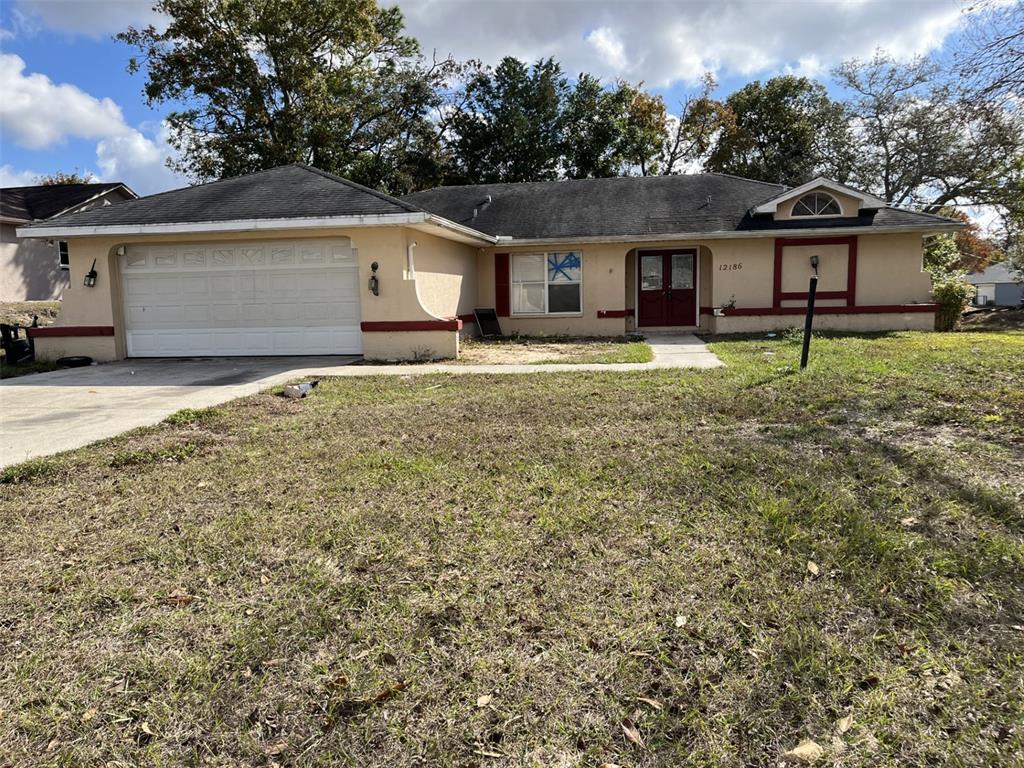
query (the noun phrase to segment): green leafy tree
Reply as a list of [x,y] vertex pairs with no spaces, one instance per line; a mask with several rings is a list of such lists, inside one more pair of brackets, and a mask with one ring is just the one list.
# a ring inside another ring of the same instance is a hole
[[1001,0],[976,0],[971,5],[970,22],[959,39],[956,61],[959,77],[980,98],[998,101],[1018,110],[1024,95],[1024,3]]
[[397,7],[381,8],[372,0],[157,0],[155,9],[169,19],[165,30],[130,28],[116,38],[137,48],[141,55],[130,62],[130,71],[146,68],[145,94],[149,105],[171,105],[167,118],[171,144],[180,154],[170,165],[198,180],[232,176],[300,160],[375,185],[400,191],[433,181],[419,177],[437,173],[431,158],[437,141],[428,115],[437,102],[437,87],[449,73],[451,62],[425,64],[415,40],[403,34],[403,17]]
[[720,133],[707,161],[707,169],[771,182],[798,185],[820,174],[844,183],[851,173],[854,161],[853,140],[847,125],[845,107],[831,99],[823,85],[803,77],[788,75],[774,78],[764,83],[755,80],[729,96],[725,103],[735,120],[729,129]]
[[463,183],[516,182],[555,179],[559,173],[563,143],[563,106],[569,91],[569,86],[559,64],[552,59],[541,60],[531,66],[512,57],[505,57],[495,69],[482,68],[470,76],[461,99],[461,105],[451,118],[452,179]]
[[70,172],[58,171],[45,175],[37,177],[36,184],[43,186],[49,186],[93,183],[92,177],[82,173],[76,168]]
[[572,178],[608,177],[634,172],[646,174],[656,170],[666,125],[665,107],[662,100],[643,91],[641,86],[619,81],[611,88],[604,87],[596,77],[583,73],[566,98],[562,116],[563,130],[563,164],[565,176]]

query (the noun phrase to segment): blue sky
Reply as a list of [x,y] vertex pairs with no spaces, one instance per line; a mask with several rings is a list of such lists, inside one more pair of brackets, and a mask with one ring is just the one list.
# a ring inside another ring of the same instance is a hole
[[[716,72],[722,96],[749,81],[788,72],[811,75],[827,81],[829,69],[848,56],[869,56],[878,47],[905,58],[921,52],[942,55],[968,18],[959,0],[800,0],[793,2],[758,2],[739,0],[672,2],[518,2],[478,0],[400,0],[410,32],[418,38],[425,52],[493,62],[507,53],[528,60],[554,55],[572,75],[585,69],[611,81],[617,77],[644,82],[674,106],[706,69]],[[113,34],[129,25],[158,21],[146,2],[135,0],[4,0],[0,8],[0,185],[30,184],[38,174],[76,169],[106,180],[124,180],[142,195],[182,185],[188,181],[166,169],[164,161],[170,152],[161,122],[165,110],[147,108],[142,92],[145,75],[125,71],[131,49],[111,39]]]

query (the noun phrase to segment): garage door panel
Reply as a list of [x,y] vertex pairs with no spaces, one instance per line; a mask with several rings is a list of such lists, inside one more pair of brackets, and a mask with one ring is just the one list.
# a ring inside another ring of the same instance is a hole
[[128,354],[134,356],[333,354],[355,354],[361,351],[358,269],[354,250],[346,237],[328,241],[260,241],[237,246],[195,245],[128,246],[121,261]]

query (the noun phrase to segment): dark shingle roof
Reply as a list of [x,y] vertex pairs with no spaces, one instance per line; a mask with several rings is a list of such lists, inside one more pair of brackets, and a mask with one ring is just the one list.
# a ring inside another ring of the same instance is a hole
[[293,164],[246,175],[151,195],[110,207],[61,216],[56,223],[68,226],[104,226],[212,222],[252,219],[296,218],[407,213],[421,211],[411,204],[303,164]]
[[0,188],[0,217],[27,220],[40,220],[47,219],[67,209],[83,203],[105,192],[124,186],[120,181],[109,183],[63,184]]
[[702,232],[778,230],[862,226],[906,226],[956,223],[947,218],[888,208],[853,218],[776,221],[769,215],[751,216],[751,209],[787,191],[785,186],[720,174],[708,173],[670,176],[634,177],[441,187],[407,195],[403,199],[440,216],[489,234],[519,238],[612,237]]

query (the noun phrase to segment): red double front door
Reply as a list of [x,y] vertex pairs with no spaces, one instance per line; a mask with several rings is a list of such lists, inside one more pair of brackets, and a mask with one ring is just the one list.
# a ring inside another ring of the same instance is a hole
[[638,255],[638,326],[693,326],[698,324],[696,286],[697,254],[695,249],[678,249],[674,250],[640,251]]

